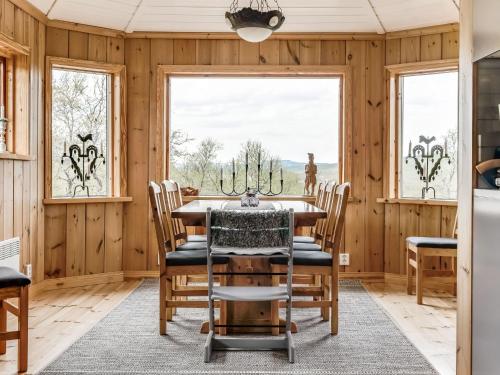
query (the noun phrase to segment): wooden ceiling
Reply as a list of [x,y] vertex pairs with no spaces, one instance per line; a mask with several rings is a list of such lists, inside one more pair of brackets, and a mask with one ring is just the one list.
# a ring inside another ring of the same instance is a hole
[[[225,32],[229,30],[224,20],[224,14],[232,0],[49,0],[28,0],[50,19],[60,20],[120,30],[129,32],[138,31],[181,32]],[[287,32],[376,32],[381,33],[458,22],[459,16],[459,0],[286,0],[279,0],[287,21],[280,31]],[[243,4],[249,0],[244,0],[239,3]]]

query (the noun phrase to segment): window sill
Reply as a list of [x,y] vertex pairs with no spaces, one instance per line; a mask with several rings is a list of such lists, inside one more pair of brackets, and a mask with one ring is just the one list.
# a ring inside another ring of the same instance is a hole
[[398,198],[377,198],[377,203],[392,204],[406,204],[419,205],[442,206],[457,206],[457,200],[444,200],[420,199]]
[[42,201],[46,205],[69,204],[81,204],[104,203],[123,203],[132,202],[132,197],[93,197],[89,198],[47,198]]
[[0,153],[0,160],[12,160],[31,161],[36,160],[36,158],[32,156],[28,155],[24,155],[12,153],[5,152],[7,153]]

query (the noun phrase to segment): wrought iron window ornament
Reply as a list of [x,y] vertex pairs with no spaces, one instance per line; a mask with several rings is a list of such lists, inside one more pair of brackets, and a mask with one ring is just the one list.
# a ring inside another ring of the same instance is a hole
[[64,143],[64,152],[61,158],[61,164],[63,164],[65,160],[69,160],[71,165],[72,170],[76,176],[77,180],[81,182],[81,184],[76,186],[73,191],[73,197],[75,197],[78,188],[86,192],[88,197],[90,197],[89,187],[87,183],[96,172],[98,167],[102,164],[98,163],[101,159],[103,166],[106,162],[103,153],[103,147],[101,142],[100,155],[97,148],[94,144],[86,146],[87,141],[93,142],[93,135],[88,133],[85,137],[79,134],[77,136],[82,143],[82,146],[75,144],[70,145],[69,150],[69,154],[68,156],[66,141]]
[[448,159],[448,164],[452,164],[448,154],[447,145],[447,140],[445,140],[444,149],[442,145],[436,144],[431,147],[430,144],[436,140],[436,136],[428,137],[421,135],[419,138],[419,143],[425,143],[425,148],[422,144],[417,144],[412,149],[412,142],[409,143],[408,155],[405,159],[406,165],[411,158],[415,161],[415,169],[420,177],[419,178],[425,185],[422,189],[422,199],[425,199],[426,195],[429,191],[433,191],[433,197],[436,198],[436,191],[434,187],[429,186],[430,183],[436,179],[436,176],[441,168],[441,163],[444,159]]
[[281,187],[279,192],[273,192],[272,180],[273,174],[273,160],[270,161],[269,178],[269,187],[267,190],[263,190],[265,186],[261,186],[261,181],[260,176],[263,169],[263,165],[261,163],[261,154],[260,151],[258,155],[257,168],[257,187],[253,188],[248,186],[249,163],[248,162],[248,153],[245,154],[245,187],[241,192],[237,190],[236,185],[236,172],[235,161],[233,157],[232,164],[232,187],[231,191],[224,191],[224,181],[223,168],[221,168],[220,185],[222,193],[228,196],[240,196],[246,194],[250,189],[256,194],[267,196],[275,196],[281,194],[283,191],[284,184],[283,175],[283,171],[281,167],[280,172],[280,185]]
[[233,0],[228,11],[225,15],[226,20],[232,30],[236,31],[241,38],[249,42],[258,43],[268,38],[272,33],[281,27],[285,19],[278,2],[274,0],[276,8],[272,9],[267,0],[250,0],[248,7],[241,7],[237,0]]

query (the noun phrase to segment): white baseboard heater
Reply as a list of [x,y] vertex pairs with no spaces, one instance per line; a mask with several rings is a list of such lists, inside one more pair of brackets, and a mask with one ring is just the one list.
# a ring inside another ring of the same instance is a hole
[[11,239],[0,241],[0,266],[4,266],[12,268],[16,270],[20,270],[20,238],[16,237]]

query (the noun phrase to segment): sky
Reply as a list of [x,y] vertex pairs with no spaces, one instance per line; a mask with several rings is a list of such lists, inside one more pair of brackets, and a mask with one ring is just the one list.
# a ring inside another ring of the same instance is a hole
[[404,156],[408,155],[408,147],[410,139],[413,146],[417,144],[420,134],[427,137],[435,136],[441,145],[442,143],[442,136],[446,136],[450,129],[457,129],[458,123],[458,73],[456,72],[450,72],[408,76],[403,77],[403,142],[402,147]]
[[300,78],[188,77],[172,77],[170,87],[171,130],[182,130],[195,140],[187,147],[187,151],[194,151],[201,140],[210,137],[223,143],[223,149],[219,153],[219,161],[226,162],[238,156],[242,144],[248,139],[259,141],[274,155],[284,160],[307,162],[307,152],[313,152],[317,163],[334,163],[338,161],[339,107],[340,78]]

